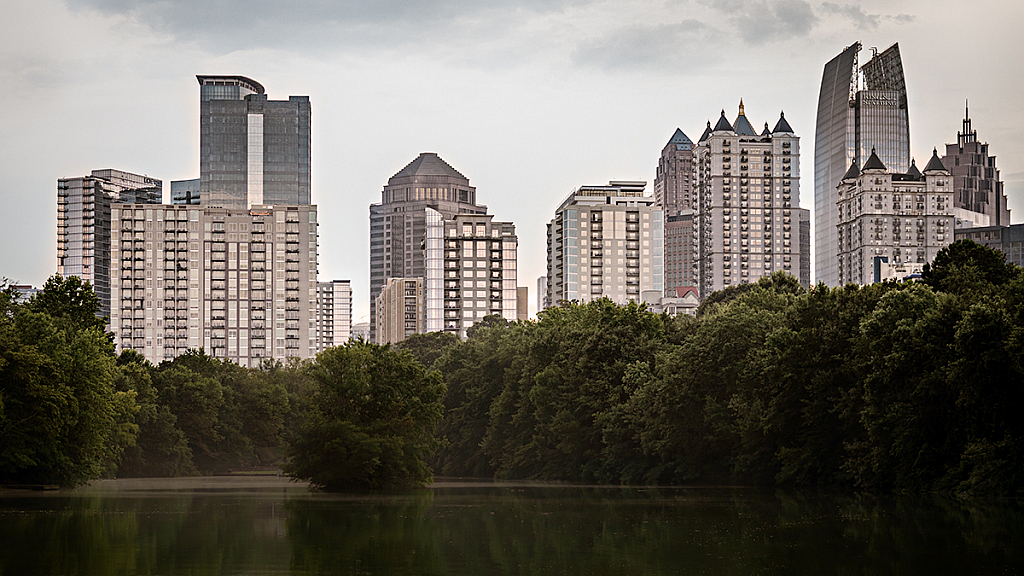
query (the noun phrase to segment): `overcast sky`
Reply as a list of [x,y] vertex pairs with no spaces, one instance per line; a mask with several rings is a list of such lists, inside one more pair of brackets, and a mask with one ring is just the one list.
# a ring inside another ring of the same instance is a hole
[[1014,222],[1024,222],[1024,68],[1024,3],[1013,1],[890,0],[849,3],[794,0],[475,0],[294,0],[288,3],[266,0],[5,0],[0,15],[0,276],[38,286],[56,270],[56,180],[110,167],[163,179],[166,195],[170,181],[198,177],[198,74],[243,74],[265,85],[270,100],[308,94],[313,112],[313,202],[320,207],[320,280],[351,279],[356,321],[368,319],[368,204],[378,201],[387,179],[424,151],[435,152],[467,177],[494,216],[518,226],[520,285],[529,287],[532,314],[537,279],[545,270],[545,225],[562,199],[576,187],[626,179],[653,181],[658,154],[678,126],[694,140],[723,108],[733,121],[741,97],[752,125],[774,124],[781,110],[801,140],[801,206],[813,206],[813,144],[816,101],[824,63],[856,40],[866,46],[860,61],[870,58],[869,48],[900,44],[908,86],[912,152],[922,166],[936,146],[955,141],[967,99],[980,140],[989,142],[1005,183]]

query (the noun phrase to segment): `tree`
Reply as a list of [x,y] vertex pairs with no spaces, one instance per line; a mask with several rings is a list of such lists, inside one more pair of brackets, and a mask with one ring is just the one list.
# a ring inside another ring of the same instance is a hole
[[969,240],[959,240],[940,250],[932,263],[925,263],[922,274],[922,281],[936,291],[957,292],[969,289],[978,289],[987,286],[1000,286],[1012,279],[1018,272],[1017,267],[1005,261],[1005,256],[1000,252]]
[[437,331],[423,334],[413,334],[393,346],[397,350],[405,350],[409,352],[426,368],[431,368],[448,346],[459,342],[459,338],[454,333]]
[[439,445],[433,431],[442,414],[442,399],[445,387],[438,371],[426,371],[409,353],[359,341],[322,351],[308,370],[317,387],[308,421],[293,443],[285,470],[291,475],[328,490],[359,488],[397,488],[421,485],[431,480],[431,472],[425,461]]

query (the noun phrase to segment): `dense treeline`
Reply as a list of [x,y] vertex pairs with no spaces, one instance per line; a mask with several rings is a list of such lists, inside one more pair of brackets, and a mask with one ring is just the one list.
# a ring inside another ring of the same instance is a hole
[[54,276],[29,302],[19,302],[12,287],[0,284],[0,485],[37,484],[78,485],[98,477],[143,477],[225,473],[230,471],[281,468],[291,458],[291,474],[329,488],[399,486],[428,482],[430,473],[423,460],[437,444],[432,431],[441,414],[442,381],[436,372],[428,373],[410,354],[359,342],[327,351],[313,360],[288,364],[269,362],[251,369],[194,350],[155,367],[130,349],[118,356],[96,313],[100,303],[88,283]]
[[50,278],[40,295],[20,303],[9,286],[0,290],[0,484],[79,484],[100,476],[169,476],[279,467],[318,486],[375,488],[417,485],[436,475],[640,484],[730,483],[828,486],[877,491],[933,491],[971,495],[1022,495],[1024,491],[1024,422],[1017,413],[1024,402],[1024,271],[1005,263],[1000,254],[970,242],[957,242],[943,250],[917,283],[803,289],[790,275],[778,274],[719,292],[704,300],[695,317],[656,315],[637,305],[618,306],[607,300],[549,308],[534,322],[509,323],[492,316],[472,327],[465,342],[446,334],[417,335],[394,347],[354,342],[301,363],[244,368],[194,351],[154,367],[132,351],[117,356],[95,313],[99,303],[89,286],[76,279]]
[[1024,275],[997,253],[966,241],[949,246],[926,271],[922,282],[805,290],[790,276],[778,274],[716,294],[703,304],[696,318],[656,316],[635,305],[619,307],[606,300],[545,310],[537,323],[493,323],[465,341],[448,346],[434,366],[444,373],[448,388],[440,433],[448,442],[434,460],[436,474],[612,483],[742,483],[838,486],[872,490],[939,491],[964,494],[1021,494],[1024,484],[1024,420],[1017,413],[1024,404]]

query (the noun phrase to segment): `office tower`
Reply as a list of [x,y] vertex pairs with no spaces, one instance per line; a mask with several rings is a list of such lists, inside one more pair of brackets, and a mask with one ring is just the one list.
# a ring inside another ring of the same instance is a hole
[[200,85],[200,196],[203,204],[215,207],[246,209],[253,205],[310,205],[310,104],[308,96],[290,96],[287,101],[268,100],[262,85],[248,78],[240,76],[200,76],[198,80]]
[[800,170],[799,166],[800,140],[782,114],[771,131],[766,122],[760,134],[756,134],[747,118],[741,101],[738,118],[731,125],[723,113],[713,129],[710,123],[698,143],[694,154],[697,167],[696,198],[696,224],[698,240],[698,285],[700,298],[706,298],[715,291],[734,285],[753,282],[776,271],[784,271],[795,275],[805,287],[810,280],[801,274],[803,260],[809,258],[800,243],[801,219],[810,221],[806,211],[799,208]]
[[318,352],[325,350],[331,347],[343,345],[348,342],[351,336],[352,318],[352,292],[349,280],[335,280],[328,282],[317,282],[317,312],[316,316]]
[[426,332],[426,298],[423,278],[389,278],[375,300],[377,312],[375,332],[378,344],[397,343],[414,334]]
[[590,301],[606,297],[619,304],[632,300],[641,302],[643,292],[656,291],[659,296],[663,293],[664,233],[664,211],[655,202],[654,197],[645,195],[646,181],[612,181],[606,186],[583,186],[574,191],[560,204],[548,226],[547,292],[549,307],[564,301]]
[[665,296],[674,296],[684,288],[696,285],[696,274],[694,268],[694,258],[695,250],[693,220],[693,143],[678,127],[673,136],[662,150],[654,183],[655,202],[664,209],[666,217],[665,226]]
[[317,227],[315,206],[254,206],[250,209],[134,204],[115,204],[112,208],[110,257],[112,277],[116,279],[111,289],[111,326],[118,350],[135,349],[154,364],[200,347],[216,358],[226,358],[245,366],[257,366],[264,359],[308,358],[316,353],[316,297]]
[[825,65],[818,103],[815,139],[815,200],[814,204],[815,240],[815,280],[831,286],[838,285],[836,188],[852,162],[862,165],[873,149],[884,164],[894,171],[904,173],[909,169],[910,159],[906,85],[898,45],[894,44],[883,52],[874,54],[871,60],[862,67],[858,67],[859,42],[855,42]]
[[854,283],[861,284],[876,282],[889,278],[905,278],[920,274],[925,263],[932,261],[940,250],[953,241],[953,181],[935,152],[922,173],[913,163],[906,173],[889,170],[873,151],[862,169],[853,162],[838,187],[838,263],[840,284]]
[[443,218],[449,219],[458,214],[486,214],[486,206],[476,204],[476,189],[469,185],[468,179],[432,152],[424,152],[388,180],[383,190],[381,204],[370,204],[370,339],[376,343],[376,298],[388,278],[425,278],[426,209],[430,208],[439,212]]
[[90,176],[59,179],[57,183],[57,271],[62,277],[77,276],[91,284],[101,303],[100,318],[111,314],[111,281],[110,266],[111,230],[111,205],[120,202],[159,204],[162,199],[162,182],[157,179],[112,169],[93,170]]
[[972,129],[968,110],[965,105],[965,114],[962,131],[958,132],[956,144],[946,144],[945,154],[942,158],[942,163],[950,172],[953,178],[954,206],[959,209],[985,216],[986,225],[995,226],[1010,226],[1010,212],[994,156],[989,155],[988,144],[979,142],[977,138],[977,131]]
[[446,219],[438,210],[426,208],[426,332],[443,331],[455,333],[465,339],[467,329],[486,316],[498,315],[510,322],[518,319],[517,253],[518,241],[513,223],[507,222],[495,222],[492,215],[480,214],[458,214]]
[[171,204],[197,205],[201,204],[200,187],[200,178],[187,180],[171,181]]

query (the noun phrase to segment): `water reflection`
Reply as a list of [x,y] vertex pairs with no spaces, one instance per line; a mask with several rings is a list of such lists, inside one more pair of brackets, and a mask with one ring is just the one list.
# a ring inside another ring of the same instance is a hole
[[745,489],[685,488],[640,489],[512,484],[437,484],[433,489],[400,493],[319,494],[277,478],[255,479],[190,479],[181,484],[142,480],[103,483],[84,490],[54,493],[0,492],[0,574],[554,574],[973,574],[1016,573],[1024,569],[1024,513],[1017,503],[969,504],[932,498],[835,497],[823,494],[763,492]]

